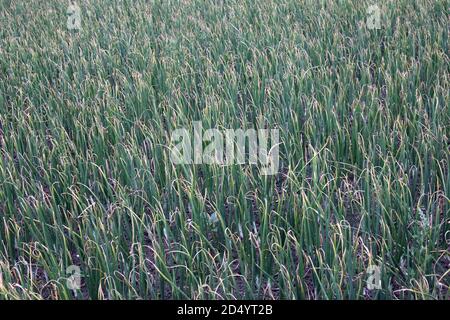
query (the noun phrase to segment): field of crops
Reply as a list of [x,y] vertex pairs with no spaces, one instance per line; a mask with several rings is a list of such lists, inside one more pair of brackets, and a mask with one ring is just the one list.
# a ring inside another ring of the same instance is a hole
[[[56,0],[0,0],[0,299],[450,299],[449,52],[449,0],[383,0],[372,2],[357,0],[81,0],[81,30],[68,29],[68,2]],[[173,131],[182,127],[191,132],[196,121],[201,121],[204,129],[270,129],[279,131],[279,164],[275,174],[262,174],[261,164],[175,163],[171,158]],[[380,10],[379,29],[367,22],[377,14],[367,8],[375,3]]]

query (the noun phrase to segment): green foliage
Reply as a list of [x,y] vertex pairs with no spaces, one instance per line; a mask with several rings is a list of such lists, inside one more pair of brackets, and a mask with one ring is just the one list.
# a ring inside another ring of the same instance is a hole
[[[0,299],[406,299],[450,299],[450,230],[448,1],[444,0],[418,0],[378,1],[382,11],[381,29],[370,30],[365,26],[367,3],[355,0],[228,0],[82,1],[82,31],[69,31],[66,27],[66,1],[4,0],[0,2]],[[192,128],[192,122],[202,120],[205,128],[280,128],[280,174],[264,177],[255,165],[173,165],[169,158],[170,134],[175,128]],[[367,269],[371,265],[382,265],[381,290],[366,290]],[[67,266],[78,265],[82,272],[82,288],[75,292],[66,286]]]

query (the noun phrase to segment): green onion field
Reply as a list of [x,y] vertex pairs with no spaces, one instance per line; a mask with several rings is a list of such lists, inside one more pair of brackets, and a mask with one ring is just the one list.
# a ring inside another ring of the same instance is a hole
[[[272,299],[307,300],[450,299],[450,114],[449,17],[450,1],[444,0],[105,0],[66,1],[56,0],[0,0],[0,300],[31,299],[194,299]],[[277,143],[267,143],[272,152],[277,150],[275,172],[264,172],[259,148],[252,148],[249,133],[243,142],[244,163],[207,162],[201,153],[208,148],[208,139],[194,140],[194,125],[200,122],[224,139],[226,130],[267,130],[279,134]],[[171,155],[177,143],[173,133],[180,128],[193,139],[188,152],[202,162],[175,163]]]

